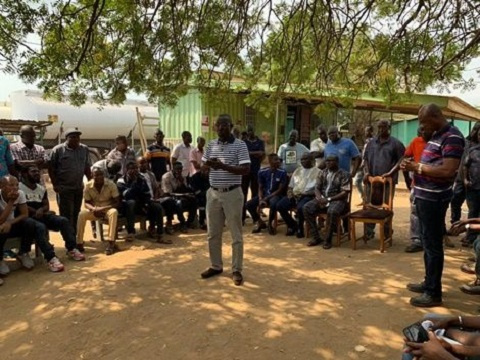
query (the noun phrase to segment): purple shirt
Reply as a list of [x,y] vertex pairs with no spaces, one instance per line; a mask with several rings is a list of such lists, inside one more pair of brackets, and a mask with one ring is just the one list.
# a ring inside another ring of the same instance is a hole
[[[434,133],[431,139],[427,144],[422,154],[420,163],[434,167],[442,165],[444,159],[448,158],[461,159],[464,150],[465,142],[464,138],[460,131],[452,125],[449,124],[440,130]],[[452,194],[452,189],[455,177],[449,178],[440,178],[427,176],[423,174],[414,174],[414,195],[420,199],[432,201],[450,201]]]

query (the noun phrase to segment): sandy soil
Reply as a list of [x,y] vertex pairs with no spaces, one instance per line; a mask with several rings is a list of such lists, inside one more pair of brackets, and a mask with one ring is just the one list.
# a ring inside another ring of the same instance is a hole
[[[1,319],[0,334],[0,359],[247,359],[399,359],[402,343],[401,329],[429,311],[413,308],[407,303],[411,294],[404,288],[407,282],[421,279],[423,272],[422,254],[407,254],[402,251],[408,242],[409,205],[407,193],[399,191],[396,197],[394,246],[382,255],[378,249],[378,241],[374,240],[354,251],[346,244],[328,251],[305,247],[306,240],[283,236],[286,227],[279,227],[280,234],[274,237],[264,234],[252,235],[250,222],[245,227],[245,286],[234,287],[227,270],[220,278],[202,280],[199,275],[209,264],[205,232],[198,230],[173,237],[174,245],[158,245],[138,240],[131,245],[118,242],[125,251],[106,257],[100,242],[87,242],[87,262],[75,263],[66,259],[61,240],[56,233],[52,235],[59,257],[66,263],[66,272],[52,275],[44,266],[37,266],[32,272],[16,271],[8,276],[0,290]],[[458,268],[470,252],[458,246],[446,252],[445,293],[445,307],[433,309],[442,314],[476,313],[478,308],[477,298],[460,293],[457,286],[471,279]],[[226,265],[230,263],[230,236],[225,232],[224,256]],[[355,352],[355,345],[363,345],[366,351]]]

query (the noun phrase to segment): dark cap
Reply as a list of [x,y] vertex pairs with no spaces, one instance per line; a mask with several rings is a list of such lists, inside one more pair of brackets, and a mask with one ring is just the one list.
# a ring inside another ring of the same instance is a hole
[[77,134],[80,135],[82,134],[82,132],[75,128],[70,128],[66,130],[64,134],[66,139],[69,135]]

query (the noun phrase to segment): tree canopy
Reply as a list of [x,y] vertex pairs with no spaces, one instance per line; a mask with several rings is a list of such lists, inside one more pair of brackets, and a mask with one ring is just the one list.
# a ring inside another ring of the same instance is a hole
[[462,78],[462,72],[470,61],[480,55],[480,2],[475,0],[217,0],[60,0],[47,2],[36,0],[3,0],[0,4],[0,70],[19,74],[26,82],[36,82],[46,95],[66,99],[76,104],[85,102],[88,94],[99,102],[122,103],[130,91],[146,95],[152,102],[159,99],[172,105],[191,85],[203,89],[229,89],[238,78],[242,78],[242,86],[254,92],[263,83],[277,96],[286,91],[309,93],[334,93],[340,91],[353,95],[363,93],[381,94],[391,100],[400,92],[420,92],[432,85],[443,88],[453,82],[462,87],[473,87],[471,80]]

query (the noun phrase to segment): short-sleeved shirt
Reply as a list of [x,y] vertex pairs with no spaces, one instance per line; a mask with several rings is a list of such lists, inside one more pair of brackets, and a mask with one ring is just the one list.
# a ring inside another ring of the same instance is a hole
[[183,142],[181,143],[176,145],[173,150],[171,157],[176,159],[176,161],[181,162],[183,166],[182,174],[185,178],[189,176],[190,170],[190,153],[194,147],[190,146],[186,146]]
[[286,171],[282,169],[277,169],[273,170],[273,172],[271,168],[264,168],[259,171],[258,175],[258,179],[259,183],[262,187],[263,191],[263,197],[268,196],[277,191],[282,184],[285,185],[288,183],[288,179]]
[[85,201],[91,202],[96,206],[102,207],[104,206],[108,206],[112,204],[112,199],[119,197],[119,192],[115,183],[108,179],[104,179],[104,184],[100,192],[96,189],[94,184],[94,180],[92,178],[85,186],[84,193],[84,197]]
[[327,143],[324,150],[324,156],[325,158],[330,155],[334,155],[338,156],[339,160],[339,168],[340,168],[350,173],[351,163],[352,159],[359,157],[360,153],[357,146],[351,139],[343,138],[339,138],[334,144],[330,139]]
[[476,190],[480,190],[480,145],[475,145],[470,147],[465,158],[464,163],[468,170],[469,179],[471,183],[471,189]]
[[160,145],[156,143],[152,143],[147,149],[145,156],[151,163],[151,169],[156,177],[157,181],[161,181],[162,176],[167,172],[167,165],[169,161],[170,157],[170,149],[164,145]]
[[161,187],[163,192],[168,194],[175,193],[183,193],[190,192],[186,184],[187,184],[187,181],[184,177],[184,181],[183,184],[175,177],[172,171],[170,171],[165,174],[162,177]]
[[[18,205],[26,204],[26,198],[24,192],[21,190],[18,191],[19,195],[13,205],[12,210],[8,216],[6,220],[9,221],[13,220],[15,217],[15,213],[17,209]],[[4,200],[1,190],[0,191],[0,210],[3,211],[6,207],[8,202]]]
[[[313,152],[324,151],[326,144],[322,139],[318,138],[317,138],[313,140],[310,145],[310,151]],[[315,159],[317,168],[321,163],[322,162],[321,158],[316,158],[318,159]]]
[[10,146],[9,140],[3,136],[0,136],[0,177],[7,176],[9,172],[8,167],[14,163],[14,162],[11,151]]
[[119,172],[121,175],[125,175],[126,171],[126,165],[131,162],[136,162],[136,155],[134,150],[130,148],[127,148],[124,153],[120,151],[115,148],[110,151],[106,157],[107,158],[105,159],[118,161],[121,165],[121,168]]
[[290,180],[289,187],[293,189],[294,196],[298,196],[308,194],[313,195],[315,188],[317,179],[320,169],[316,167],[308,168],[304,168],[301,166],[294,171]]
[[54,147],[50,155],[50,163],[56,176],[57,184],[61,191],[70,190],[76,190],[83,189],[83,179],[86,168],[91,166],[89,152],[87,145],[81,144],[75,149],[69,148],[65,142]]
[[[369,141],[364,152],[364,158],[367,162],[368,168],[368,173],[373,176],[380,176],[389,172],[403,157],[405,153],[405,147],[399,140],[391,136],[387,140],[382,142],[378,136]],[[391,176],[395,184],[398,182],[398,170]]]
[[46,188],[40,184],[36,184],[36,185],[35,189],[32,189],[23,183],[21,181],[19,184],[19,189],[25,194],[26,200],[27,205],[32,208],[37,209],[41,208],[43,204],[43,200],[46,194]]
[[340,169],[336,171],[329,171],[328,169],[324,169],[319,172],[317,179],[316,187],[319,192],[326,198],[331,197],[337,195],[343,191],[350,192],[351,188],[350,174],[344,170]]
[[[203,163],[208,161],[208,160],[216,158],[223,163],[232,166],[239,166],[251,163],[247,147],[244,141],[237,139],[232,135],[231,135],[228,140],[224,142],[219,139],[217,139],[210,141],[206,150],[202,158]],[[240,175],[233,174],[224,170],[218,169],[219,170],[211,169],[210,170],[209,180],[212,187],[225,188],[235,185],[241,185],[242,181],[242,176]]]
[[421,158],[421,156],[426,145],[426,142],[423,137],[418,136],[413,139],[412,140],[405,150],[405,157],[413,157],[413,158],[415,162],[419,162]]
[[193,164],[192,161],[196,161],[198,163],[197,164],[201,165],[201,160],[203,156],[203,151],[201,151],[197,148],[194,148],[190,153],[190,159],[189,157],[190,166],[189,164],[190,170],[190,176],[193,176],[196,172],[200,171],[196,169]]
[[[252,141],[248,139],[245,141],[247,148],[249,152],[255,152],[260,151],[265,152],[265,145],[263,141],[257,137]],[[257,174],[261,167],[262,157],[252,157],[251,155],[250,159],[251,163],[250,167],[250,171],[254,176]]]
[[301,158],[304,153],[308,153],[309,151],[303,144],[297,143],[293,146],[290,146],[288,142],[280,146],[278,152],[279,157],[282,161],[282,168],[289,174],[293,173],[297,168],[301,166]]
[[41,159],[46,161],[47,160],[45,151],[44,147],[34,143],[32,148],[27,147],[21,140],[17,142],[10,145],[11,153],[14,160],[21,161],[26,161],[24,160],[32,161]]
[[[432,137],[426,146],[422,154],[420,163],[434,167],[442,165],[445,158],[461,159],[464,151],[465,141],[463,136],[457,128],[449,124],[440,130],[434,133]],[[429,176],[422,174],[415,173],[414,178],[414,195],[418,198],[430,201],[450,201],[452,196],[452,188],[454,181],[454,177],[450,178],[438,178]]]

